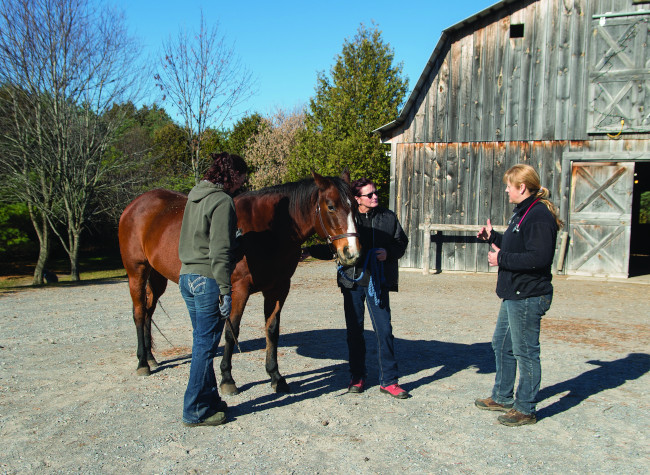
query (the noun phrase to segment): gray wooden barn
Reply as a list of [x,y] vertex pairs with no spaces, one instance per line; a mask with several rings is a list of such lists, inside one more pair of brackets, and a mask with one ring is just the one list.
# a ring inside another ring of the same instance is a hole
[[641,194],[650,190],[650,0],[503,0],[444,31],[399,117],[376,130],[391,147],[390,207],[396,211],[411,241],[401,266],[441,270],[487,271],[487,245],[476,240],[476,230],[490,217],[494,225],[505,225],[512,212],[502,180],[505,170],[517,163],[527,162],[536,168],[566,224],[558,239],[555,272],[601,276],[624,276],[648,259],[650,234],[639,210]]

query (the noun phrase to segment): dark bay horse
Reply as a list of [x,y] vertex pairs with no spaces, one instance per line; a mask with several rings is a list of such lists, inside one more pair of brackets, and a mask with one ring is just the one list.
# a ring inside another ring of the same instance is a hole
[[[238,390],[231,373],[234,345],[239,333],[240,322],[249,296],[256,292],[262,292],[264,299],[266,346],[266,370],[271,378],[271,385],[276,392],[289,392],[289,386],[278,370],[277,355],[281,310],[289,292],[291,278],[298,264],[301,253],[301,244],[314,233],[326,239],[336,251],[337,259],[341,264],[352,265],[360,256],[360,247],[354,219],[355,203],[349,184],[349,174],[345,173],[340,177],[325,177],[313,172],[313,178],[241,194],[234,198],[239,226],[242,232],[243,259],[239,261],[232,276],[232,300],[231,325],[226,325],[224,333],[224,352],[220,367],[222,376],[220,387],[222,394],[236,394]],[[158,300],[165,290],[168,280],[178,283],[181,264],[178,255],[179,235],[187,197],[182,193],[158,189],[144,193],[127,206],[121,216],[119,224],[119,241],[122,260],[128,276],[130,294],[133,301],[133,316],[137,333],[138,375],[150,375],[150,367],[157,367],[151,344],[151,320]]]

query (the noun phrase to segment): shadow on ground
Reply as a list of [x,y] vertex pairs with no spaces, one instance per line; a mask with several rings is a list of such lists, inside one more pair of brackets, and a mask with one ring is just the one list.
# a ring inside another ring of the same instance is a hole
[[557,401],[550,405],[539,410],[537,414],[539,419],[553,416],[573,408],[591,396],[606,390],[621,386],[628,381],[637,379],[650,371],[650,355],[643,353],[632,353],[625,357],[612,361],[604,361],[590,360],[585,363],[598,366],[573,378],[548,387],[543,387],[538,394],[538,401],[542,401],[560,393],[569,392]]
[[[293,373],[283,373],[282,356],[278,358],[281,371],[289,383],[292,391],[289,395],[271,393],[270,384],[268,395],[238,404],[232,411],[233,416],[255,412],[271,407],[283,406],[307,399],[331,393],[345,394],[349,380],[347,357],[346,332],[342,329],[328,329],[293,333],[281,335],[279,351],[282,354],[282,348],[295,347],[297,354],[314,359],[341,360],[341,363],[333,364],[321,368]],[[410,392],[419,387],[448,377],[467,368],[475,368],[478,373],[494,373],[494,361],[490,343],[462,344],[430,340],[408,340],[396,338],[395,347],[401,376],[424,373],[419,379],[401,385]],[[367,346],[368,387],[372,388],[378,386],[378,376],[376,342],[373,331],[365,331]],[[265,339],[261,338],[247,341],[239,341],[243,352],[263,350],[265,346]],[[238,389],[243,392],[258,384],[269,384],[270,379],[241,384]],[[238,380],[236,354],[233,358],[233,376]],[[218,373],[218,365],[221,355],[221,350],[215,362],[215,368]]]
[[[240,393],[260,384],[268,385],[269,394],[239,404],[231,409],[232,417],[256,412],[272,407],[282,406],[332,393],[346,394],[349,378],[347,360],[346,332],[342,329],[326,329],[280,335],[279,353],[284,348],[295,347],[298,355],[314,359],[342,360],[341,362],[316,369],[286,374],[282,370],[282,355],[278,358],[281,371],[291,386],[291,394],[273,394],[268,379],[246,383],[239,386]],[[495,373],[494,358],[490,343],[461,344],[431,340],[409,340],[396,338],[395,346],[401,378],[418,373],[421,378],[401,385],[409,392],[420,387],[449,377],[463,370],[473,368],[480,374]],[[563,392],[569,392],[552,404],[538,411],[538,419],[553,416],[573,408],[588,398],[603,391],[621,386],[628,381],[637,379],[650,371],[650,355],[643,353],[633,353],[623,358],[612,361],[589,361],[585,362],[597,367],[565,381],[541,389],[538,398],[538,403]],[[378,385],[378,373],[375,337],[368,329],[365,333],[367,346],[368,387],[373,388]],[[243,353],[265,349],[265,338],[239,342]],[[190,362],[191,354],[163,361],[156,372]],[[233,373],[237,380],[237,353],[233,358]],[[215,368],[218,377],[218,367],[222,354],[221,348],[215,362]]]

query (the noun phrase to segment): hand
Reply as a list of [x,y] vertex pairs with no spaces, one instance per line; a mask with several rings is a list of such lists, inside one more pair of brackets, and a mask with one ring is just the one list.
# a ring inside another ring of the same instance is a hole
[[219,308],[222,318],[229,318],[231,313],[232,305],[232,299],[230,293],[225,295],[220,295],[219,300]]
[[487,225],[483,227],[482,228],[477,234],[477,238],[485,241],[489,240],[493,228],[492,227],[490,219],[487,220]]
[[491,267],[498,266],[498,253],[500,252],[500,248],[498,247],[493,243],[492,245],[493,251],[488,252],[488,260],[489,264]]
[[387,251],[383,248],[378,248],[376,251],[376,256],[377,260],[381,262],[386,261],[387,257]]

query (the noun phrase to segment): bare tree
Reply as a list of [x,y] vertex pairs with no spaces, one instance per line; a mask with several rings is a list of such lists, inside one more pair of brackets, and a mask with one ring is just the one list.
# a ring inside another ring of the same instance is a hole
[[292,111],[277,109],[271,117],[263,119],[264,127],[260,127],[260,131],[250,138],[245,149],[245,158],[254,170],[250,181],[253,188],[257,189],[263,187],[282,183],[287,180],[288,164],[294,153],[299,133],[305,129],[305,114],[297,108]]
[[118,158],[106,159],[106,152],[123,120],[121,114],[107,114],[113,104],[133,100],[142,77],[136,63],[139,53],[136,42],[128,35],[122,15],[113,9],[96,8],[97,3],[91,0],[9,0],[0,6],[0,82],[4,87],[0,99],[0,109],[5,117],[0,138],[2,167],[11,173],[10,187],[15,199],[26,201],[30,207],[35,228],[40,229],[41,253],[34,276],[34,283],[43,283],[42,270],[46,263],[49,246],[47,226],[38,219],[44,220],[59,237],[70,258],[72,280],[79,280],[78,262],[81,232],[92,215],[100,211],[101,205],[97,198],[103,187],[110,186],[107,177],[111,171],[122,166]]
[[243,66],[235,53],[234,47],[226,42],[225,37],[220,34],[218,24],[208,30],[202,12],[199,30],[195,35],[182,28],[175,40],[170,37],[163,45],[163,52],[159,70],[155,77],[158,86],[163,93],[163,100],[168,98],[180,114],[191,153],[191,163],[195,181],[199,181],[201,174],[201,151],[205,133],[208,128],[220,129],[224,123],[243,102],[253,95],[253,82],[251,73]]

